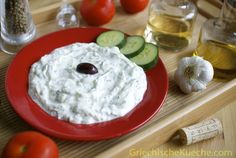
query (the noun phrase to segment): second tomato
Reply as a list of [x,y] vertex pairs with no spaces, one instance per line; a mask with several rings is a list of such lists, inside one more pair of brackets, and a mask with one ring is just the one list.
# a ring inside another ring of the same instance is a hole
[[40,133],[32,131],[26,131],[17,134],[9,140],[3,151],[1,158],[59,158],[59,153],[57,145],[48,137]]
[[81,15],[84,19],[89,25],[93,25],[96,26],[105,24],[109,22],[113,17],[115,13],[115,5],[113,1],[114,0],[82,0],[80,8],[80,11]]
[[120,0],[121,6],[123,7],[125,11],[132,14],[137,13],[141,11],[148,5],[149,1],[150,0]]

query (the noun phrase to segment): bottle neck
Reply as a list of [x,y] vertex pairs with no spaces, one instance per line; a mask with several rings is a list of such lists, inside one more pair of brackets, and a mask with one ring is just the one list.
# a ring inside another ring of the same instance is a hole
[[224,3],[224,4],[221,10],[220,17],[222,19],[225,21],[231,22],[235,22],[236,24],[236,0],[225,0]]
[[236,0],[225,0],[220,13],[220,16],[216,22],[215,25],[228,32],[236,32]]

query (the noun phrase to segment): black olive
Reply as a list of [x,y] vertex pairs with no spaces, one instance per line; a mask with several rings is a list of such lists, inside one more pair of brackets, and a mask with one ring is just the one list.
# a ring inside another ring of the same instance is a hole
[[98,70],[97,69],[93,64],[89,63],[81,63],[77,65],[76,71],[80,73],[89,74],[94,74],[98,73]]

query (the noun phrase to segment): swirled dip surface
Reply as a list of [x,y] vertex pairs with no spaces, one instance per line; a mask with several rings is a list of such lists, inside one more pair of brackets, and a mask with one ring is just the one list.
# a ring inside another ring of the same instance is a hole
[[[147,87],[146,76],[142,68],[141,68],[129,60],[121,54],[118,48],[103,48],[94,43],[85,44],[79,43],[75,43],[70,45],[56,49],[49,54],[44,56],[37,62],[32,65],[29,75],[29,94],[34,101],[47,113],[60,119],[69,121],[73,123],[85,124],[96,123],[111,120],[125,115],[131,110],[142,100]],[[98,73],[92,75],[80,73],[76,71],[76,66],[81,63],[90,63],[96,66]]]

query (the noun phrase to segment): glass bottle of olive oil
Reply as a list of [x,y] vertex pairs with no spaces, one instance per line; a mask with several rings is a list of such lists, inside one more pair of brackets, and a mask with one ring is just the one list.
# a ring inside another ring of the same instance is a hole
[[163,48],[173,51],[177,51],[182,49],[188,46],[191,41],[191,38],[193,29],[193,25],[196,18],[197,12],[196,8],[194,4],[188,0],[153,0],[151,4],[149,9],[149,13],[148,22],[144,34],[146,41],[158,44]]
[[224,4],[221,11],[220,17],[216,19],[210,19],[205,22],[202,28],[200,37],[198,45],[193,55],[203,56],[202,57],[210,62],[214,66],[215,77],[220,78],[228,78],[228,79],[236,77],[236,0],[225,0]]

